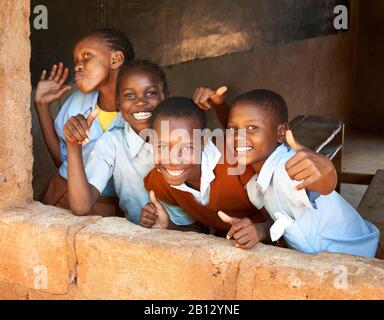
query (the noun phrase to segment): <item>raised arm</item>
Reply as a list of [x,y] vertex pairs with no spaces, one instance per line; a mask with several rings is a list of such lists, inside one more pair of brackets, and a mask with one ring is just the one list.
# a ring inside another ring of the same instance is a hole
[[286,169],[288,174],[292,180],[303,181],[295,188],[298,190],[304,189],[326,195],[334,191],[337,184],[337,172],[332,162],[326,157],[313,151],[309,150],[295,141],[294,137],[291,130],[288,130],[286,134],[286,141],[296,153],[286,164]]
[[225,85],[215,91],[209,88],[201,87],[196,89],[193,96],[193,100],[197,106],[204,110],[209,110],[213,107],[215,111],[220,122],[225,129],[228,123],[229,111],[229,105],[225,100],[224,96],[228,89]]
[[53,160],[57,168],[61,166],[62,161],[60,155],[59,139],[54,128],[54,124],[50,109],[50,105],[64,95],[68,91],[72,88],[68,85],[64,86],[65,81],[68,77],[69,72],[68,68],[65,68],[61,62],[58,67],[56,64],[52,68],[49,78],[46,81],[46,70],[43,71],[37,86],[35,97],[35,106],[45,142]]
[[90,211],[100,195],[99,191],[95,187],[88,183],[82,156],[82,145],[88,143],[88,131],[97,115],[98,111],[97,109],[86,119],[81,115],[70,118],[64,126],[64,134],[67,141],[68,159],[68,192],[70,208],[76,215],[87,215]]

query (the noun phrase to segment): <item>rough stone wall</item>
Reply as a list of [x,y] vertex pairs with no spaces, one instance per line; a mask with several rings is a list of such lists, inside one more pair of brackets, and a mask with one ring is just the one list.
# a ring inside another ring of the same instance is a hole
[[31,131],[30,96],[31,89],[29,65],[31,53],[29,38],[29,22],[30,4],[29,0],[9,0],[0,2],[0,209],[10,206],[22,205],[32,200],[32,162],[33,164]]
[[0,247],[0,299],[192,299],[384,299],[384,261],[332,254],[306,255],[290,250],[260,244],[254,249],[247,251],[235,248],[232,241],[203,234],[144,229],[121,218],[76,217],[65,210],[44,206],[39,203],[34,203],[25,209],[7,209],[0,214],[0,243],[5,244]]

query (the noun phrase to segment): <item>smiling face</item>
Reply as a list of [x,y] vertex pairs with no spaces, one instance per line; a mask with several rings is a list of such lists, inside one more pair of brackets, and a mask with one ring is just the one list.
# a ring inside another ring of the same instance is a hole
[[[183,117],[159,116],[154,123],[153,128],[157,134],[157,140],[154,146],[156,167],[162,174],[167,183],[171,185],[177,186],[185,183],[198,191],[200,187],[201,167],[201,150],[204,148],[201,136],[192,134],[194,129],[200,129],[199,121],[194,117]],[[162,122],[169,124],[169,131],[162,129]]]
[[151,127],[151,117],[154,110],[165,97],[163,91],[163,86],[158,76],[144,69],[139,68],[128,71],[121,79],[118,91],[118,104],[123,117],[138,134],[140,131]]
[[[235,148],[234,153],[237,158],[239,163],[243,165],[252,165],[257,172],[260,172],[262,166],[266,160],[280,144],[284,142],[285,134],[287,128],[287,124],[279,124],[275,116],[269,111],[248,101],[241,101],[232,106],[229,117],[228,125],[228,129],[233,130],[235,135],[229,135],[229,144]],[[245,129],[246,135],[238,134],[238,129]]]
[[87,94],[108,83],[112,69],[111,70],[112,58],[112,52],[101,38],[96,36],[90,36],[78,41],[73,50],[73,59],[75,67],[75,81],[80,91]]

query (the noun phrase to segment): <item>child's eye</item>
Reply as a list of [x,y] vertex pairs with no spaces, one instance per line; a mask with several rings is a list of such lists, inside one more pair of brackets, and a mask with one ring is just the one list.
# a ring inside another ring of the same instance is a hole
[[247,127],[247,130],[253,130],[257,129],[257,126],[251,125]]
[[85,53],[83,56],[83,58],[87,60],[93,56],[89,53]]
[[129,93],[125,93],[124,96],[126,99],[135,99],[135,94],[130,92]]
[[227,129],[230,131],[234,132],[236,129],[235,127],[228,127]]
[[157,95],[157,91],[153,90],[147,92],[147,96],[152,97]]

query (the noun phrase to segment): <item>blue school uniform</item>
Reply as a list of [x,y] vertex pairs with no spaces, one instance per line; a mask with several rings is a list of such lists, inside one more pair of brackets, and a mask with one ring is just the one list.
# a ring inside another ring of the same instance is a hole
[[379,239],[379,230],[372,224],[361,217],[357,211],[336,192],[324,196],[313,192],[302,190],[298,191],[294,189],[300,182],[291,180],[285,168],[286,162],[296,153],[285,145],[280,145],[270,156],[266,161],[259,174],[254,176],[248,183],[246,187],[251,202],[259,209],[264,207],[275,222],[271,229],[272,240],[276,240],[283,235],[289,247],[305,253],[316,254],[324,251],[369,257],[374,257],[376,253]]
[[[154,167],[154,160],[153,149],[151,145],[147,143],[130,127],[129,123],[125,122],[123,129],[117,128],[106,133],[98,140],[90,154],[85,167],[88,182],[100,191],[104,189],[108,181],[113,177],[116,194],[119,199],[119,206],[124,212],[127,219],[136,224],[140,224],[141,209],[150,201],[149,195],[144,186],[144,179],[147,175]],[[172,221],[178,225],[188,225],[194,222],[182,209],[176,206],[172,206],[162,202],[163,205],[169,214]]]
[[[60,176],[67,180],[68,163],[67,162],[67,151],[66,140],[63,131],[64,126],[68,119],[81,113],[86,119],[96,107],[99,95],[98,91],[85,94],[79,91],[75,91],[67,100],[62,107],[55,120],[54,125],[56,131],[59,139],[62,164],[59,169]],[[103,135],[103,131],[99,122],[96,118],[90,130],[89,143],[82,147],[83,162],[86,163],[90,153],[94,147],[97,140]],[[122,128],[124,125],[124,120],[119,112],[111,123],[107,131],[111,131],[115,128]],[[105,188],[101,193],[102,196],[114,196],[115,193],[112,179],[105,187]]]

